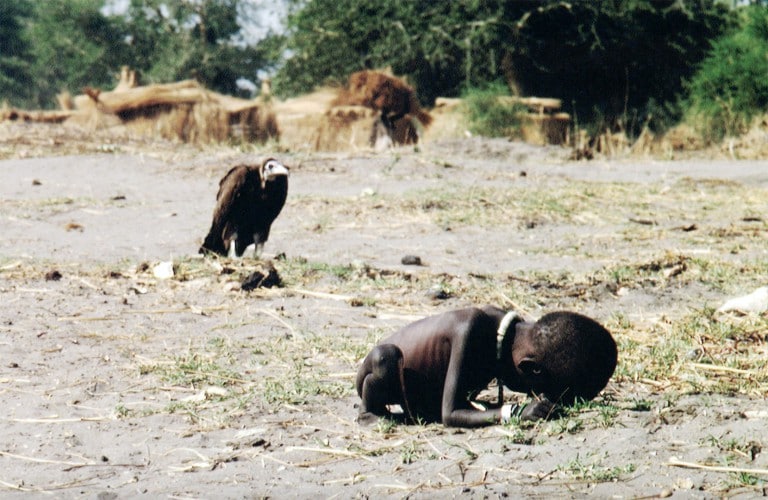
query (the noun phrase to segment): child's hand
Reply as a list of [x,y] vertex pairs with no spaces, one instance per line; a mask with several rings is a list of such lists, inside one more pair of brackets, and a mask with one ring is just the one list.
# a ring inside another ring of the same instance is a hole
[[534,421],[548,418],[554,414],[556,409],[556,405],[543,396],[539,399],[535,399],[524,408],[520,416],[520,420]]

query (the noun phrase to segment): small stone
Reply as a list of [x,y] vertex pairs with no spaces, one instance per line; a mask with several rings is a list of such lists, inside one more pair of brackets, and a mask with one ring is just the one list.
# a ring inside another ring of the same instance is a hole
[[51,270],[45,274],[45,277],[46,281],[58,281],[62,278],[62,274],[57,270]]
[[422,261],[420,257],[416,255],[413,255],[409,254],[404,256],[403,256],[401,260],[401,264],[406,265],[420,266],[422,265]]
[[84,226],[76,222],[72,221],[69,221],[65,226],[65,230],[69,232],[70,231],[76,231],[83,232],[84,230]]
[[174,276],[173,261],[165,261],[160,263],[153,267],[153,275],[158,279],[168,279]]
[[434,300],[444,300],[450,298],[451,294],[440,285],[435,285],[428,290],[427,295],[430,298]]
[[697,347],[690,350],[685,355],[686,359],[691,360],[698,360],[703,354],[703,350]]

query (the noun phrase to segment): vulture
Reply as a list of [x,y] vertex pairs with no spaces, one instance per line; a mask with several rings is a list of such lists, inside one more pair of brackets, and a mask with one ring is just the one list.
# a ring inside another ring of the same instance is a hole
[[275,158],[268,158],[260,165],[239,165],[232,168],[220,181],[211,227],[200,249],[200,253],[212,252],[224,256],[242,256],[248,245],[255,244],[255,257],[259,256],[269,236],[271,226],[283,207],[287,197],[289,169]]

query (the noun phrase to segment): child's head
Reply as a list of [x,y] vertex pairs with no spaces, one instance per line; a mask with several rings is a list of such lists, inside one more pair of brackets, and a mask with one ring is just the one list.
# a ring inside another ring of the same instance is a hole
[[576,313],[561,311],[546,314],[522,334],[520,339],[514,342],[513,357],[518,374],[524,378],[530,390],[538,394],[544,394],[553,401],[571,405],[577,397],[588,401],[595,397],[606,385],[615,370],[617,359],[617,349],[616,344],[610,333],[597,322],[587,317]]

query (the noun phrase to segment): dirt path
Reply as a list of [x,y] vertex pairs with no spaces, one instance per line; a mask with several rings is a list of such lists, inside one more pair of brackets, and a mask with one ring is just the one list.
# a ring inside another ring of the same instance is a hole
[[[218,179],[229,166],[252,156],[235,150],[174,151],[172,146],[94,154],[16,158],[0,161],[0,338],[4,352],[0,368],[0,392],[5,412],[0,451],[2,495],[117,498],[311,497],[440,496],[663,496],[708,498],[727,494],[760,495],[768,463],[764,450],[766,366],[763,317],[738,330],[760,338],[745,355],[732,338],[716,345],[710,331],[693,325],[685,343],[675,344],[698,311],[765,284],[766,254],[768,162],[680,161],[567,161],[568,151],[479,139],[427,145],[419,151],[397,150],[380,154],[280,155],[292,167],[289,200],[266,246],[267,256],[286,255],[275,263],[286,286],[246,293],[239,290],[239,281],[258,266],[251,258],[234,262],[200,258],[195,252],[209,224]],[[517,308],[533,318],[552,309],[572,308],[600,319],[616,333],[623,355],[616,379],[596,404],[561,420],[525,427],[508,426],[468,431],[426,426],[360,428],[354,421],[357,398],[351,385],[358,361],[378,338],[415,318],[485,301]],[[673,460],[763,471],[750,473],[692,469],[670,465]],[[152,271],[161,261],[173,261],[175,277],[161,280]],[[399,264],[405,254],[419,255],[427,265],[416,267]],[[668,378],[654,363],[663,363],[661,347],[670,355]],[[714,346],[728,344],[732,358],[720,359]],[[429,292],[439,288],[450,298],[436,301]],[[697,341],[711,358],[693,352]],[[745,324],[738,318],[716,324]]]

